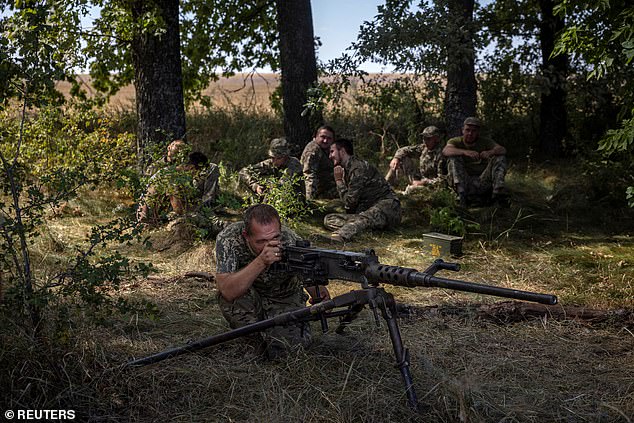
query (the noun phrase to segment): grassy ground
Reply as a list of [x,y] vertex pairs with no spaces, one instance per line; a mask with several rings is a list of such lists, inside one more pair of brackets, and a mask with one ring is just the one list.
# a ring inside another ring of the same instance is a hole
[[[68,338],[33,343],[8,316],[2,323],[1,342],[0,405],[5,409],[75,409],[78,421],[359,422],[420,421],[441,422],[631,422],[634,415],[634,267],[633,212],[611,208],[585,197],[584,180],[570,177],[569,168],[559,165],[526,171],[512,166],[508,179],[513,201],[509,209],[481,208],[464,211],[461,218],[480,225],[465,235],[460,273],[442,272],[443,276],[513,288],[557,294],[561,304],[538,317],[488,318],[480,310],[499,304],[502,299],[439,289],[386,287],[410,312],[401,316],[400,325],[421,407],[418,414],[409,409],[384,322],[380,318],[378,328],[371,313],[365,310],[342,335],[320,332],[314,324],[315,345],[276,361],[261,361],[245,342],[236,341],[139,369],[122,368],[124,362],[227,330],[216,304],[214,281],[184,275],[189,271],[214,272],[213,241],[174,240],[165,228],[148,233],[155,247],[123,246],[120,251],[132,259],[153,262],[158,272],[146,279],[126,281],[121,290],[123,297],[152,300],[155,314],[107,315],[99,325],[75,321]],[[394,231],[366,234],[344,247],[349,250],[375,249],[382,263],[423,269],[434,259],[423,246],[422,235],[430,229],[431,195],[425,193],[413,198],[402,198],[406,213],[403,225]],[[60,217],[47,221],[47,230],[36,246],[35,261],[45,267],[65,258],[83,238],[89,227],[110,217],[115,206],[128,200],[104,193],[86,194],[81,202],[70,204]],[[321,213],[298,225],[299,234],[327,233],[320,227]],[[333,282],[330,289],[335,295],[359,288],[353,283]],[[583,319],[578,308],[604,311],[605,319]]]

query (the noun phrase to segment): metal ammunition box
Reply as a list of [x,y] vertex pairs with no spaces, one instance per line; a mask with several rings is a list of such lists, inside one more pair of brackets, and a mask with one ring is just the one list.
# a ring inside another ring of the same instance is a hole
[[462,255],[462,237],[455,236],[433,232],[429,233],[423,234],[423,248],[425,252],[430,254],[436,258]]

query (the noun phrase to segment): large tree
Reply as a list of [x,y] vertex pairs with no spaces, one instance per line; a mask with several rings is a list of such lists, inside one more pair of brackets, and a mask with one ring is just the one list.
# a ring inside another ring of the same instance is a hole
[[277,22],[279,34],[279,41],[281,76],[281,83],[283,98],[284,122],[285,133],[290,142],[302,148],[312,139],[311,114],[304,113],[308,89],[317,84],[317,68],[314,47],[314,39],[311,6],[310,0],[298,0],[292,1],[276,0],[277,10]]
[[[497,0],[484,7],[480,14],[483,27],[483,36],[494,49],[485,56],[483,69],[488,76],[487,85],[514,85],[493,101],[499,101],[503,107],[514,106],[508,112],[531,114],[533,108],[538,107],[537,152],[544,157],[560,157],[563,153],[563,144],[567,131],[567,93],[568,59],[567,55],[553,56],[556,36],[564,27],[563,19],[553,14],[554,0]],[[514,96],[520,100],[510,100]]]
[[448,137],[461,136],[461,128],[466,117],[476,115],[477,91],[477,85],[475,75],[475,58],[473,18],[474,0],[448,0],[447,5],[448,20],[447,27],[447,38],[451,40],[446,57],[447,76],[444,106]]
[[449,136],[458,135],[465,117],[476,114],[476,83],[474,67],[476,46],[475,37],[477,27],[473,20],[474,0],[438,0],[432,3],[420,1],[416,7],[412,7],[413,1],[388,0],[384,5],[378,7],[378,12],[373,20],[362,24],[358,38],[352,47],[358,60],[374,60],[393,66],[397,72],[414,72],[442,85],[444,79],[445,92],[444,99],[444,119]]
[[141,22],[145,16],[154,15],[162,25],[152,30],[142,27],[136,27],[131,40],[131,55],[133,60],[135,93],[138,122],[137,156],[145,163],[145,153],[148,145],[164,145],[175,139],[184,138],[186,130],[180,46],[179,15],[179,0],[136,0],[130,3],[131,14],[133,22]]
[[568,75],[568,58],[565,54],[553,56],[556,37],[564,28],[564,21],[562,17],[553,15],[555,2],[551,0],[539,0],[541,15],[539,30],[539,37],[542,56],[541,74],[543,83],[540,106],[540,114],[539,149],[541,154],[547,157],[560,157],[563,152],[563,142],[567,132],[566,79]]
[[[37,9],[62,31],[73,36],[75,52],[82,51],[90,63],[90,72],[94,86],[99,91],[112,94],[127,84],[134,83],[139,121],[139,151],[143,157],[156,146],[160,151],[170,139],[185,136],[185,105],[192,100],[207,101],[201,94],[211,80],[240,71],[268,66],[276,72],[282,62],[283,95],[286,133],[295,143],[302,145],[311,138],[308,117],[301,116],[306,100],[306,89],[317,81],[310,1],[287,2],[270,0],[133,0],[48,0]],[[80,28],[81,17],[88,15],[91,5],[100,7],[100,14],[91,28]],[[279,39],[283,41],[282,52],[278,48]],[[57,45],[54,39],[50,46],[54,51]],[[68,49],[61,49],[60,55],[68,54]],[[84,40],[81,49],[79,40]]]

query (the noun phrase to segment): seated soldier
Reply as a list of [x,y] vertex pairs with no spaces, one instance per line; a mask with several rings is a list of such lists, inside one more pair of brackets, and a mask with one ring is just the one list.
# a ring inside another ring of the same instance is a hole
[[199,210],[203,207],[212,208],[219,193],[219,167],[214,163],[208,163],[208,159],[206,155],[196,151],[189,154],[187,163],[176,167],[177,170],[191,176],[191,185],[187,184],[181,188],[181,194],[170,194],[170,202],[173,212],[178,215],[184,215],[185,213]]
[[295,177],[295,190],[303,195],[303,184],[299,178],[302,174],[302,166],[297,158],[290,156],[290,146],[285,138],[276,138],[271,141],[268,154],[269,158],[256,164],[250,165],[240,170],[239,174],[242,180],[251,191],[259,196],[264,196],[267,188],[263,185],[263,181],[268,178],[275,178],[282,184]]
[[305,147],[302,153],[300,161],[303,167],[303,171],[305,184],[305,195],[308,200],[323,199],[332,199],[338,197],[336,186],[333,176],[333,166],[329,157],[330,147],[335,137],[335,132],[333,128],[327,125],[318,128],[315,132],[313,138]]
[[342,242],[349,241],[357,234],[367,229],[383,229],[397,225],[401,220],[401,210],[400,203],[393,190],[375,167],[353,155],[353,146],[351,141],[346,139],[338,139],[330,146],[330,157],[334,165],[334,177],[339,194],[347,213],[343,214],[335,213],[326,215],[324,219],[324,225],[334,232],[331,236],[331,241]]
[[401,176],[407,177],[409,184],[405,190],[405,194],[409,194],[421,187],[437,186],[444,180],[445,168],[445,160],[442,154],[442,146],[440,140],[440,134],[438,128],[434,126],[427,126],[422,133],[423,143],[411,146],[402,147],[398,149],[390,163],[390,168],[385,178],[393,188]]
[[449,183],[458,194],[460,206],[465,207],[472,201],[487,204],[492,201],[507,206],[508,202],[504,187],[504,180],[507,167],[505,154],[507,149],[488,138],[480,136],[481,121],[475,117],[468,117],[464,122],[462,130],[463,136],[450,139],[443,150],[443,154],[448,160]]
[[[189,147],[183,140],[175,140],[168,147],[164,166],[154,173],[150,178],[147,192],[142,196],[137,214],[138,222],[157,224],[167,216],[180,216],[190,212],[199,210],[204,206],[209,207],[213,205],[218,194],[219,188],[219,170],[217,165],[213,163],[208,165],[208,159],[203,153],[193,152],[186,155]],[[186,156],[188,161],[183,162]]]

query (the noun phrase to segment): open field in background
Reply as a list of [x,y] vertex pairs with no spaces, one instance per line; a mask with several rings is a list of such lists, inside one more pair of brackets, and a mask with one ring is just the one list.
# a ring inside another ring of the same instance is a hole
[[[269,73],[251,73],[247,74],[239,74],[226,78],[221,78],[217,81],[211,83],[209,87],[202,94],[211,97],[213,105],[222,108],[240,107],[245,108],[254,108],[260,110],[270,110],[269,98],[278,85],[279,76]],[[128,85],[120,90],[116,95],[111,98],[109,103],[110,107],[117,109],[134,108],[135,93],[133,85]],[[79,79],[89,94],[93,92],[90,83],[90,75],[79,75]],[[70,84],[66,82],[58,82],[57,88],[61,93],[68,95],[70,88]]]
[[[259,360],[247,343],[238,341],[137,369],[122,369],[121,363],[228,330],[216,304],[214,281],[185,275],[191,271],[214,272],[213,242],[180,238],[165,227],[147,232],[153,246],[129,245],[117,249],[133,261],[152,261],[158,271],[149,278],[124,282],[122,296],[149,300],[155,304],[156,319],[146,315],[107,316],[99,326],[74,327],[76,340],[65,349],[43,357],[37,348],[17,349],[16,340],[3,331],[2,342],[22,355],[5,354],[7,366],[20,364],[20,372],[11,372],[15,392],[7,399],[10,407],[67,408],[78,410],[80,421],[343,422],[596,422],[631,423],[634,412],[634,265],[633,212],[584,203],[581,185],[570,175],[569,165],[551,165],[529,170],[513,167],[508,178],[514,201],[510,209],[471,209],[463,216],[481,225],[465,237],[460,273],[442,271],[439,276],[559,295],[560,304],[542,312],[525,314],[519,305],[497,298],[440,289],[384,287],[409,309],[400,319],[403,340],[409,351],[414,382],[423,407],[419,415],[409,411],[384,321],[377,328],[371,313],[365,310],[342,335],[321,333],[314,323],[315,344],[309,350],[292,352],[287,358],[271,362]],[[423,246],[422,234],[429,230],[429,198],[424,195],[402,199],[405,207],[404,225],[393,231],[366,234],[344,247],[352,252],[374,247],[382,263],[423,269],[434,259]],[[90,226],[111,217],[117,205],[131,200],[104,192],[86,193],[56,217],[51,216],[34,260],[51,266],[82,241]],[[297,226],[300,235],[327,234],[321,225],[322,211]],[[335,295],[359,288],[354,284],[334,281],[329,287]],[[234,221],[240,214],[226,210],[223,217]]]
[[[222,109],[232,109],[237,108],[264,111],[271,111],[270,97],[279,85],[279,74],[265,73],[251,72],[253,73],[242,73],[212,82],[208,88],[203,91],[203,95],[209,96],[213,105]],[[110,99],[109,105],[116,109],[134,107],[135,92],[133,85],[128,85],[120,90],[117,94]],[[364,82],[357,79],[352,79],[350,89],[343,97],[344,104],[348,105],[351,97]],[[90,95],[94,92],[91,86],[91,79],[89,75],[81,75],[77,77]],[[67,81],[57,82],[56,88],[67,97],[70,90],[70,85]],[[388,75],[370,74],[365,78],[369,80],[379,77],[383,80],[390,80],[398,75]],[[192,109],[196,110],[195,104]]]

